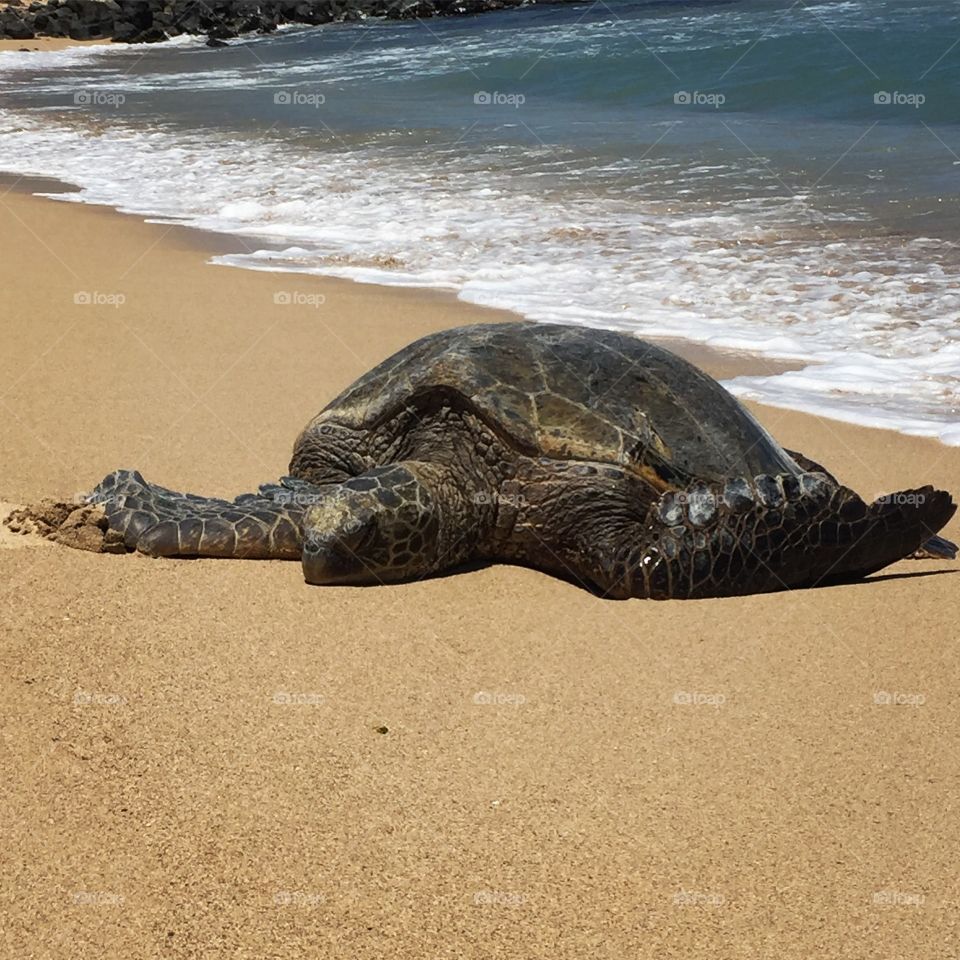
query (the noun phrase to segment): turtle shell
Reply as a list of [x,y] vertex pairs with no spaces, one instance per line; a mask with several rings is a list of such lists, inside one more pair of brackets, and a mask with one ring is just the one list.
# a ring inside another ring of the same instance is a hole
[[427,406],[442,396],[471,410],[520,453],[560,460],[585,460],[619,465],[653,480],[660,487],[684,486],[694,479],[722,482],[726,478],[799,472],[799,468],[733,396],[708,375],[666,349],[621,332],[545,323],[516,322],[465,326],[433,334],[412,343],[371,370],[341,394],[310,424],[337,423],[356,429],[374,430],[412,407]]

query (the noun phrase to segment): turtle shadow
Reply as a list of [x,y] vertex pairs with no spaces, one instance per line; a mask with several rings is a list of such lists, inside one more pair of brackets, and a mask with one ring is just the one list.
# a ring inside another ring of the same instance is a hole
[[[350,586],[359,590],[366,590],[375,587],[398,588],[408,584],[442,580],[455,580],[475,572],[499,567],[531,570],[553,580],[565,583],[599,599],[619,603],[624,601],[620,598],[613,597],[591,584],[572,576],[567,576],[555,571],[546,571],[534,565],[507,561],[485,560],[475,560],[426,575],[413,576],[390,582],[363,583],[337,586]],[[887,581],[906,580],[955,574],[960,574],[959,569],[937,569],[872,575],[866,578],[833,581],[789,588],[772,593],[799,591],[815,591],[846,586],[867,586]],[[763,596],[764,592],[751,594],[698,598],[689,598],[694,602],[729,599],[740,599],[744,596]]]
[[[551,579],[568,584],[599,599],[618,603],[623,601],[619,598],[613,597],[591,584],[572,576],[568,576],[552,571],[545,571],[533,565],[511,562],[475,561],[444,571],[440,571],[427,577],[412,578],[418,581],[455,578],[477,571],[499,566],[533,570]],[[865,578],[818,583],[773,592],[811,591],[812,592],[839,587],[859,586],[864,587],[889,581],[906,580],[960,574],[960,570],[943,568],[934,570],[919,570],[910,572],[882,573]],[[761,596],[766,594],[762,592],[724,597],[691,598],[694,602],[729,599],[741,599],[745,596]]]
[[[471,561],[426,575],[416,575],[389,582],[376,582],[334,585],[359,590],[368,590],[374,588],[400,588],[409,584],[460,578],[479,571],[499,567],[531,570],[553,580],[567,584],[598,599],[617,603],[624,602],[621,598],[612,596],[593,585],[574,576],[542,569],[534,565],[511,561],[501,561],[485,559]],[[960,574],[960,569],[919,570],[910,572],[880,573],[864,578],[816,583],[771,592],[817,591],[839,587],[859,586],[864,587],[884,582]],[[763,592],[724,596],[689,598],[695,602],[730,599],[739,599],[745,596],[761,596],[767,594]],[[181,556],[171,559],[177,562],[195,562],[202,559],[214,559],[191,556]],[[293,563],[299,561],[285,561],[253,559],[260,563]]]
[[907,580],[945,575],[957,575],[960,570],[954,569],[938,569],[936,570],[925,570],[910,572],[889,573],[873,575],[865,579],[850,581],[846,583],[831,584],[827,586],[867,585],[886,581]]

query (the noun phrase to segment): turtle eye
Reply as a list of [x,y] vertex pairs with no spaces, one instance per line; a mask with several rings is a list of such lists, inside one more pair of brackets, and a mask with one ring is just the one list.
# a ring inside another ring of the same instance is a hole
[[379,531],[379,526],[376,515],[371,513],[348,518],[341,527],[342,541],[356,553],[371,545],[376,538]]

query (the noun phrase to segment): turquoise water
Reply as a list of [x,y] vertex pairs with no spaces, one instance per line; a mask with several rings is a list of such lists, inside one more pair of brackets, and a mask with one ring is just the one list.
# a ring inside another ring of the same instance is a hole
[[399,24],[368,23],[284,32],[214,51],[190,41],[146,49],[0,55],[0,168],[63,177],[81,185],[84,200],[242,235],[251,252],[227,260],[238,266],[324,273],[370,281],[443,287],[471,301],[516,309],[530,317],[682,337],[806,362],[804,369],[776,377],[740,379],[731,388],[771,402],[960,443],[960,298],[957,294],[960,148],[960,9],[947,2],[610,2]]

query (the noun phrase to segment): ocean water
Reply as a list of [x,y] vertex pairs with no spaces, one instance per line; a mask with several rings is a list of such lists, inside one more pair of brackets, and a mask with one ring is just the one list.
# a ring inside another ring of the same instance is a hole
[[728,381],[733,392],[775,404],[960,444],[960,6],[946,0],[743,0],[603,0],[464,18],[291,29],[215,51],[190,38],[148,48],[0,54],[0,170],[60,177],[82,188],[68,200],[112,204],[127,212],[241,236],[249,252],[218,258],[237,267],[326,274],[362,281],[444,288],[471,302],[514,309],[531,318],[629,330],[642,335],[677,337],[796,362],[791,372]]

